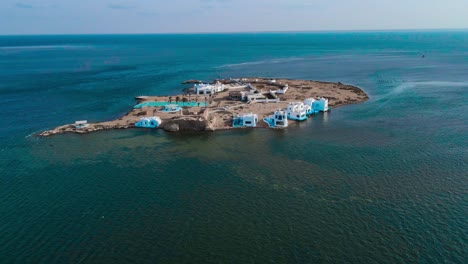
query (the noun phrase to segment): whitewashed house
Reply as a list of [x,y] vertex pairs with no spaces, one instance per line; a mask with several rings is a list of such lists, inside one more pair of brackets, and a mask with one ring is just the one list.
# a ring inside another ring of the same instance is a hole
[[261,91],[257,90],[252,90],[254,91],[245,91],[241,92],[241,98],[243,101],[247,101],[262,100],[266,99],[266,98]]
[[307,110],[307,114],[312,114],[320,112],[325,112],[329,110],[328,103],[328,101],[329,100],[322,97],[320,98],[315,99],[313,98],[307,98],[304,102],[304,103],[306,106]]
[[325,98],[322,97],[314,101],[311,108],[315,111],[326,112],[329,110],[328,103],[329,100]]
[[281,88],[276,90],[276,93],[279,94],[285,94],[286,92],[289,88],[288,84],[285,85]]
[[268,118],[264,118],[263,121],[267,123],[271,128],[284,128],[288,126],[287,114],[286,111],[278,110],[277,111],[276,110],[272,116],[271,114]]
[[312,105],[316,100],[313,98],[306,98],[304,102],[304,104],[307,106],[311,106],[312,108]]
[[319,112],[313,109],[313,105],[316,100],[313,98],[306,98],[304,102],[304,104],[306,108],[306,114],[309,115]]
[[217,82],[214,84],[203,84],[205,83],[198,84],[194,84],[194,89],[197,94],[204,94],[204,95],[217,93],[225,90],[225,85],[220,83],[221,82]]
[[287,118],[293,120],[302,121],[307,119],[307,108],[305,104],[301,102],[291,102],[290,104],[289,102],[286,112],[287,110]]
[[258,122],[258,115],[256,114],[251,113],[249,114],[244,114],[233,118],[233,127],[256,127]]

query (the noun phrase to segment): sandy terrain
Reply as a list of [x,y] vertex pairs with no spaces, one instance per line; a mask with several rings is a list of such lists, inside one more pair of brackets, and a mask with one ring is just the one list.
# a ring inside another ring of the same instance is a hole
[[[166,113],[160,112],[161,107],[144,107],[140,109],[133,109],[117,120],[97,123],[91,123],[87,128],[77,129],[71,124],[58,127],[40,134],[42,136],[46,136],[68,132],[85,133],[106,129],[121,129],[130,128],[143,117],[158,116],[163,120],[160,128],[170,131],[197,130],[198,131],[226,129],[231,128],[232,117],[239,114],[252,112],[258,114],[259,120],[270,115],[276,110],[286,108],[289,102],[300,101],[310,97],[324,97],[329,99],[329,106],[333,108],[344,105],[362,102],[368,99],[367,94],[359,88],[347,84],[300,80],[276,79],[276,83],[270,83],[268,79],[258,78],[243,78],[242,83],[248,83],[265,93],[271,90],[277,90],[286,84],[290,87],[285,94],[277,94],[281,102],[273,103],[248,103],[230,99],[229,94],[232,90],[228,90],[215,94],[213,97],[188,93],[182,95],[166,96],[142,96],[136,98],[138,102],[163,101],[180,101],[209,103],[207,107],[187,107],[176,113]],[[257,127],[267,127],[266,123],[260,121]],[[227,84],[231,87],[239,87],[239,84]],[[230,83],[230,80],[219,80],[225,83]],[[234,91],[243,90],[238,88]]]

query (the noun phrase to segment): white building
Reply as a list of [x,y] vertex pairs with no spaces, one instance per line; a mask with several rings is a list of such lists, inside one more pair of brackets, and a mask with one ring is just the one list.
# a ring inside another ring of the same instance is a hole
[[233,118],[233,127],[256,127],[258,122],[258,115],[256,114],[251,113],[249,114],[244,114]]
[[286,111],[278,110],[274,112],[274,114],[268,117],[263,119],[269,126],[270,127],[284,128],[288,126],[287,114]]
[[329,100],[322,97],[320,98],[315,99],[313,98],[307,98],[304,102],[304,103],[306,106],[307,110],[307,114],[311,114],[319,112],[325,112],[329,110],[328,103],[328,101]]
[[318,112],[313,109],[313,105],[316,100],[313,98],[306,98],[306,101],[305,99],[304,104],[306,108],[306,114],[309,115],[313,114],[317,112]]
[[287,84],[281,88],[276,90],[276,93],[279,94],[285,94],[286,92],[289,88],[288,84]]
[[301,102],[292,102],[288,104],[287,111],[287,117],[288,119],[300,121],[308,119],[307,118],[307,108],[305,104]]
[[329,100],[322,97],[314,101],[311,108],[315,111],[325,112],[329,110],[328,103]]
[[245,91],[241,92],[241,99],[244,101],[248,101],[261,100],[266,99],[266,98],[261,91],[257,90],[255,90],[246,92]]
[[316,100],[313,98],[306,98],[304,102],[305,105],[308,106],[312,107],[312,105]]
[[213,85],[214,84],[203,84],[205,83],[198,84],[194,84],[194,89],[197,94],[204,94],[204,95],[217,93],[225,90],[225,85],[220,83],[221,82],[217,82]]

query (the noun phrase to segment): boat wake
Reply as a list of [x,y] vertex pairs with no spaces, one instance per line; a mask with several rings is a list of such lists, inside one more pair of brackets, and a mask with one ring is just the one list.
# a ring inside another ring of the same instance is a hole
[[257,61],[247,62],[232,64],[227,64],[216,67],[214,68],[224,68],[239,67],[252,65],[271,64],[281,63],[288,62],[297,61],[301,61],[305,60],[305,58],[291,57],[292,58],[287,58],[273,59],[263,60]]

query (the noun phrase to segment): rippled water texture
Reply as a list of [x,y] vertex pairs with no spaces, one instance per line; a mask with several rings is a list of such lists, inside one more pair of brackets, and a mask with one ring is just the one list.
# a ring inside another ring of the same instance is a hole
[[[305,263],[415,263],[467,263],[468,193],[467,168],[468,32],[441,32],[306,33],[203,35],[61,36],[0,37],[0,100],[2,107],[0,139],[0,263]],[[85,135],[63,135],[46,138],[34,137],[36,132],[81,119],[93,121],[113,119],[133,108],[135,96],[151,94],[177,94],[184,86],[179,83],[185,80],[245,76],[286,77],[350,83],[363,88],[371,99],[365,103],[338,108],[281,131],[267,129],[222,131],[204,134],[176,134],[140,129],[106,131]]]

